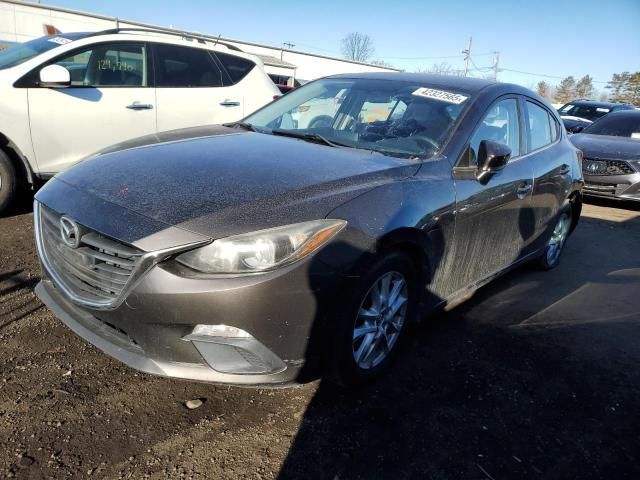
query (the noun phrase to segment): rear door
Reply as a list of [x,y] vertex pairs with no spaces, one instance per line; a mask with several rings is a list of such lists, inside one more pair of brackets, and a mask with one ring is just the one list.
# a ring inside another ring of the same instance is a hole
[[188,127],[237,121],[244,117],[243,98],[242,93],[233,87],[225,85],[225,74],[219,64],[209,51],[205,49],[166,44],[153,44],[153,52],[156,86],[157,112],[158,131],[163,131]]
[[[452,273],[448,295],[473,284],[503,269],[521,257],[533,234],[532,227],[533,220],[530,205],[533,175],[528,157],[524,153],[521,108],[517,96],[501,97],[490,107],[476,128],[462,157],[454,168],[453,175],[456,187],[456,220],[454,246],[451,253]],[[512,157],[504,169],[494,174],[484,185],[477,180],[477,156],[481,140],[491,140],[508,145],[512,151]]]
[[554,116],[544,106],[532,99],[527,98],[523,102],[525,113],[525,126],[527,134],[527,151],[534,174],[534,186],[532,200],[532,209],[535,220],[535,240],[529,247],[527,253],[543,247],[548,239],[550,226],[555,225],[556,214],[562,206],[571,186],[572,179],[571,165],[574,160],[575,153],[561,144],[561,126]]
[[110,145],[156,132],[155,95],[151,83],[146,44],[134,42],[112,42],[95,44],[75,51],[48,63],[64,66],[71,74],[71,86],[67,88],[46,88],[38,86],[36,80],[28,89],[29,117],[33,144],[40,173],[57,173],[83,157]]

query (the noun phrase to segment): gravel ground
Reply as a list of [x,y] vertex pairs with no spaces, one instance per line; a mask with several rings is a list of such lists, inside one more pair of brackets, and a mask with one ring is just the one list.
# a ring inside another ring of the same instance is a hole
[[[640,211],[621,204],[586,205],[581,225],[569,242],[560,267],[544,274],[525,266],[481,290],[467,304],[415,327],[395,372],[369,388],[348,394],[320,381],[287,390],[252,390],[168,380],[137,373],[109,358],[71,333],[37,300],[32,291],[40,276],[32,239],[32,216],[26,208],[0,220],[0,477],[35,478],[296,478],[565,479],[640,479]],[[202,399],[203,405],[191,411],[184,406],[189,399]]]

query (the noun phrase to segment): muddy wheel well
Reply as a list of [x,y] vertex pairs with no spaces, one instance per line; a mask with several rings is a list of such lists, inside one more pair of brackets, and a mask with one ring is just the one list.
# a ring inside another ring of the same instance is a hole
[[26,159],[12,142],[4,135],[0,132],[0,148],[9,158],[14,166],[19,177],[18,179],[20,187],[26,187],[34,184],[34,180],[33,174],[28,164]]

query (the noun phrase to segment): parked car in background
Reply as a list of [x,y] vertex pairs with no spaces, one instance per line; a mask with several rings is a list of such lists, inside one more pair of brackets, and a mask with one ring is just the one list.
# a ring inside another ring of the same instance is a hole
[[[578,151],[568,140],[557,112],[536,94],[519,86],[467,78],[402,73],[337,75],[308,83],[235,124],[182,130],[125,143],[56,176],[37,193],[34,209],[37,249],[45,271],[35,292],[58,317],[80,336],[132,367],[154,374],[202,381],[255,385],[302,381],[317,370],[340,384],[353,385],[373,379],[388,367],[413,319],[464,300],[476,289],[517,265],[533,260],[546,270],[557,265],[565,244],[580,215],[582,177]],[[294,126],[291,118],[304,105],[337,96],[343,99],[322,126]]]
[[584,157],[583,166],[583,172],[585,180],[584,193],[589,195],[626,200],[640,201],[640,110],[626,110],[611,113],[584,129],[581,133],[571,136],[572,143],[583,152]]
[[593,122],[605,115],[613,111],[628,110],[634,109],[634,105],[622,103],[600,102],[583,99],[578,99],[564,105],[558,109],[567,131],[571,133],[577,133],[588,126]]
[[145,30],[121,29],[92,33],[69,33],[47,36],[0,51],[0,211],[6,208],[20,187],[51,176],[99,149],[132,138],[165,130],[238,120],[271,101],[279,92],[264,70],[260,60],[233,47],[214,42]]

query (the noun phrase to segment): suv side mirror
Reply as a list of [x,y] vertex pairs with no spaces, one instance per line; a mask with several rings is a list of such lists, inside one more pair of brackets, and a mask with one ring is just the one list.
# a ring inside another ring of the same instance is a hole
[[40,86],[48,88],[64,88],[70,86],[71,80],[70,72],[64,67],[59,65],[48,65],[40,70],[39,75],[39,82]]
[[501,143],[489,140],[482,140],[479,146],[478,159],[478,169],[476,177],[481,184],[486,184],[493,174],[503,169],[507,164],[511,156],[512,151],[509,146]]

